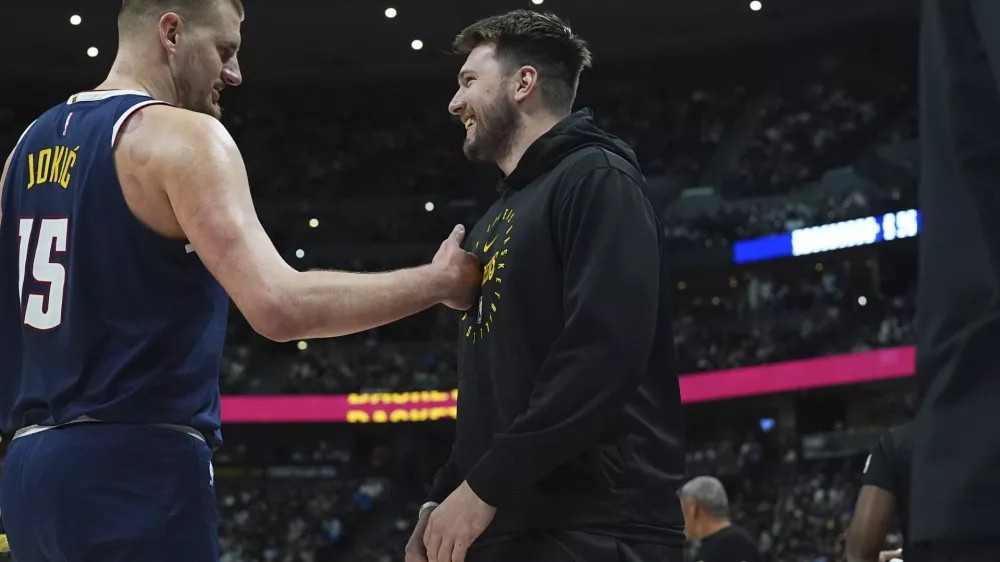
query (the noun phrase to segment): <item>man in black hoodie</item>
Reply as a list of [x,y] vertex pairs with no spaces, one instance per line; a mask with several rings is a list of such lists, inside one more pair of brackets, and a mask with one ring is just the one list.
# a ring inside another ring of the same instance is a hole
[[458,349],[459,380],[457,436],[450,459],[440,471],[407,549],[407,562],[516,561],[520,562],[681,560],[683,517],[676,492],[684,476],[681,401],[674,363],[663,234],[633,152],[625,144],[597,128],[589,110],[570,113],[581,71],[591,63],[588,46],[554,15],[519,10],[479,21],[457,36],[455,50],[467,55],[450,109],[466,126],[465,155],[475,161],[497,164],[503,172],[499,199],[469,234],[466,249],[479,255],[484,268],[480,294],[472,309],[461,318]]

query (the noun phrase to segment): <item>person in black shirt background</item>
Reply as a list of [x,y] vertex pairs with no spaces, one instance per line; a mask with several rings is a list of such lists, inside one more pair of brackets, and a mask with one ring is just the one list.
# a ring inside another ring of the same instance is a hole
[[908,529],[910,482],[913,448],[913,424],[911,422],[885,431],[873,448],[866,462],[862,478],[862,484],[856,504],[853,518],[847,535],[846,546],[847,562],[873,562],[887,559],[890,554],[880,552],[885,542],[886,535],[893,518],[897,516],[903,537],[903,554],[907,562],[918,562],[924,559],[920,550],[910,543]]
[[1000,188],[1000,0],[923,0],[921,18],[920,91],[920,135],[921,149],[919,267],[916,331],[917,347],[916,373],[923,400],[915,424],[910,503],[909,543],[926,543],[935,560],[1000,560],[1000,354],[997,347],[1000,340]]
[[714,477],[701,476],[691,480],[681,488],[680,495],[685,521],[685,531],[689,539],[700,542],[694,558],[694,562],[761,562],[763,558],[754,540],[745,530],[730,523],[728,496],[722,483]]

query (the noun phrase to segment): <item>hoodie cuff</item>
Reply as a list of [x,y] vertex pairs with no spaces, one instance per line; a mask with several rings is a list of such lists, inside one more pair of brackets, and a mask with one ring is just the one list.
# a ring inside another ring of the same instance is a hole
[[445,499],[455,490],[455,486],[453,484],[445,482],[438,482],[436,481],[430,492],[425,499],[425,501],[439,504],[444,502]]
[[493,507],[498,507],[501,500],[508,492],[509,485],[505,478],[509,473],[501,463],[499,459],[491,450],[485,454],[467,475],[466,482],[475,494],[483,501]]

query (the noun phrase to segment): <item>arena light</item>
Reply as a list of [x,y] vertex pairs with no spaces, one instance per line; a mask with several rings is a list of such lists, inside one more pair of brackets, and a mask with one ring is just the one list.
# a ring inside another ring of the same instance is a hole
[[532,3],[535,5],[540,5],[545,1],[543,0],[532,0]]
[[87,51],[87,55],[92,58],[94,58],[98,56],[99,52],[97,48],[95,47],[89,47]]
[[752,11],[760,11],[762,8],[762,2],[758,0],[755,0],[751,1],[749,6]]
[[398,14],[397,10],[394,8],[390,7],[386,9],[384,13],[386,17],[390,19],[395,18]]
[[304,250],[300,249],[297,249],[295,253],[296,257],[300,259],[303,258],[304,258],[305,254]]
[[70,18],[70,24],[74,26],[79,26],[82,22],[82,17],[78,15],[72,15]]
[[297,347],[300,351],[304,351],[308,349],[308,343],[305,341],[300,341],[297,343]]
[[411,42],[411,48],[414,50],[421,50],[423,47],[423,43],[420,39],[416,39]]
[[319,226],[319,222],[317,218],[313,218],[311,219],[310,219],[308,225],[312,228],[316,228]]
[[867,298],[864,296],[860,296],[858,299],[858,304],[863,307],[867,305]]
[[433,202],[429,201],[425,203],[424,208],[427,212],[432,212],[435,208],[435,206]]

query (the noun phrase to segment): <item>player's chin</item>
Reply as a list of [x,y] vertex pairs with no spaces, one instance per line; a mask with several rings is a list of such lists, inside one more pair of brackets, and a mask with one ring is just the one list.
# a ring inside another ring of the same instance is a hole
[[474,162],[477,161],[476,146],[475,148],[474,144],[467,138],[463,144],[463,152],[467,159]]
[[484,164],[494,163],[494,160],[489,155],[484,153],[480,144],[467,139],[463,146],[463,152],[467,159],[475,163]]

